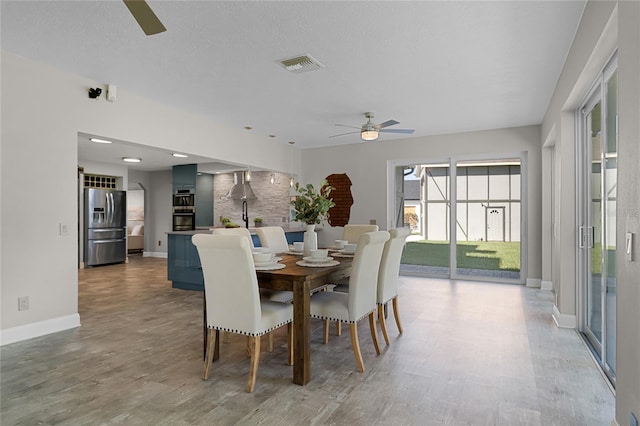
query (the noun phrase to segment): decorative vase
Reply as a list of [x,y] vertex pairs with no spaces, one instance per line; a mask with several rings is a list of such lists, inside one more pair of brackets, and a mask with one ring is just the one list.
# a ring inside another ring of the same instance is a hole
[[315,231],[315,224],[306,224],[306,231],[303,235],[303,256],[310,256],[312,250],[317,250],[318,246],[317,245],[317,234]]

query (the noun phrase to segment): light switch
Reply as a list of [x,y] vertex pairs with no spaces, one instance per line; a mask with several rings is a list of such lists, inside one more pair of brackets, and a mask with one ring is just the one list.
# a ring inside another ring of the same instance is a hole
[[625,254],[627,261],[634,261],[634,234],[628,231],[625,235]]
[[59,235],[62,236],[68,236],[69,234],[68,224],[59,223]]

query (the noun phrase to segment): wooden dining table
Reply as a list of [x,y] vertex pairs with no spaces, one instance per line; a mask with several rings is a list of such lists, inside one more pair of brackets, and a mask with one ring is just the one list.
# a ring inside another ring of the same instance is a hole
[[336,282],[342,278],[350,276],[352,262],[352,258],[347,257],[333,258],[341,263],[334,266],[312,267],[300,266],[295,263],[303,258],[299,255],[285,254],[277,254],[284,259],[279,262],[286,265],[284,269],[265,271],[257,271],[258,283],[261,288],[277,290],[287,290],[293,292],[293,322],[294,336],[293,383],[300,385],[306,385],[311,379],[311,354],[310,343],[311,337],[310,304],[311,292],[331,282]]

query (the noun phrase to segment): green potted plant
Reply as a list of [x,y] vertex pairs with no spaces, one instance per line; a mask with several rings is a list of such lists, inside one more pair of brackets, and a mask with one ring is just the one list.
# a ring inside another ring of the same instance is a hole
[[310,225],[315,224],[319,224],[323,220],[328,219],[328,210],[335,205],[333,201],[330,197],[330,193],[334,188],[328,185],[327,181],[323,180],[318,192],[311,183],[303,186],[297,181],[294,187],[298,195],[290,202],[295,212],[294,220]]
[[263,223],[263,219],[259,217],[257,217],[253,219],[254,225],[256,227],[262,227]]
[[303,186],[296,182],[295,187],[297,194],[295,198],[290,202],[295,212],[294,220],[305,223],[306,225],[306,231],[303,236],[303,252],[304,256],[309,256],[311,251],[317,249],[317,235],[314,229],[315,225],[328,218],[328,210],[335,205],[330,196],[333,189],[326,180],[322,180],[318,192],[311,183]]

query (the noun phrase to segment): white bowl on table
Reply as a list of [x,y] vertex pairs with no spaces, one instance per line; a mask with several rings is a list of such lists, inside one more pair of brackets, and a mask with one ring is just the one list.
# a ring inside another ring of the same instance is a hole
[[326,259],[328,255],[328,250],[326,249],[319,249],[315,250],[311,250],[310,255],[311,253],[311,258],[316,259]]
[[255,263],[266,263],[272,261],[274,257],[274,254],[269,251],[256,251],[254,250],[252,254],[253,255],[253,259]]
[[345,254],[354,254],[357,248],[357,244],[349,243],[343,245],[345,246],[341,252]]

